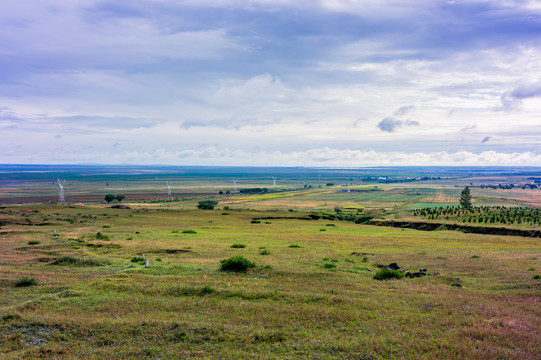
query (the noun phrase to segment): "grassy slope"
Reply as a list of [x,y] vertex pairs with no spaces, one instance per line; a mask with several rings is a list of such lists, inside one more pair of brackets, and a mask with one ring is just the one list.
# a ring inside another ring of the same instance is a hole
[[[46,357],[87,358],[257,358],[264,359],[281,358],[380,358],[502,358],[533,359],[539,354],[541,310],[539,306],[541,282],[531,278],[540,272],[541,246],[538,239],[476,235],[453,232],[430,232],[366,226],[337,222],[335,227],[326,226],[330,221],[279,220],[251,224],[250,219],[269,213],[249,211],[228,211],[230,215],[221,215],[222,211],[160,211],[158,207],[148,211],[34,205],[7,207],[14,212],[10,216],[52,223],[45,226],[6,225],[0,238],[0,317],[0,354],[7,359]],[[375,281],[367,269],[394,261],[409,270],[425,267],[442,275],[410,280]],[[226,274],[217,270],[220,259],[242,254],[260,266],[271,265],[273,270],[257,269],[244,275]],[[108,260],[111,264],[100,266],[54,266],[38,261],[56,258],[64,255]],[[24,276],[36,278],[38,286],[16,288],[13,283]],[[149,270],[129,260],[143,252],[150,261]],[[111,241],[94,240],[97,231],[110,235]],[[245,243],[247,248],[230,248],[232,243]],[[261,246],[269,249],[270,255],[259,255]],[[451,287],[459,276],[462,288]],[[165,250],[190,250],[172,255]],[[196,230],[197,234],[182,234],[185,229]],[[336,268],[324,269],[326,263],[336,264]],[[41,241],[38,245],[28,246],[30,240]],[[296,214],[273,212],[273,216]],[[21,212],[27,208],[40,213]],[[369,253],[359,257],[351,252]]]

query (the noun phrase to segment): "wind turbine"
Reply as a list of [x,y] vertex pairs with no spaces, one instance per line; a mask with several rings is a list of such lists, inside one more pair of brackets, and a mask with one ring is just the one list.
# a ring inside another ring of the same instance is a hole
[[167,195],[170,196],[171,196],[171,185],[167,180],[166,182],[168,189]]
[[273,182],[273,186],[276,186],[276,180],[277,178],[273,176],[272,175]]
[[61,181],[59,180],[61,179],[56,179],[58,180],[58,184],[60,189],[59,190],[59,201],[60,203],[64,203],[65,201],[64,193],[64,189],[63,185],[65,184],[65,179]]
[[234,185],[234,189],[236,192],[237,188],[237,180],[235,179],[233,179]]

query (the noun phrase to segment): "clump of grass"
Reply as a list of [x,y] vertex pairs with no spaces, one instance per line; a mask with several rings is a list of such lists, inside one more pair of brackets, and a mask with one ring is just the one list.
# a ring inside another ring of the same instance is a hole
[[292,248],[301,248],[303,247],[297,244],[291,244],[287,247]]
[[162,259],[158,257],[159,258],[156,258],[157,263],[158,262],[162,262]]
[[375,274],[372,279],[379,280],[400,279],[404,276],[404,274],[398,271],[394,270],[389,270],[384,268],[375,273]]
[[325,228],[321,228],[319,231],[323,232],[327,230]]
[[527,271],[535,271],[536,269],[532,267],[527,269],[529,270]]
[[272,222],[268,221],[266,221],[265,224],[272,224]]
[[95,236],[96,239],[99,240],[103,240],[107,241],[111,239],[110,238],[109,236],[104,234],[100,232],[97,232]]
[[128,240],[133,240],[133,237],[127,237],[126,240],[127,240],[130,241]]
[[23,277],[14,284],[15,287],[26,287],[30,286],[37,285],[37,281],[33,278],[25,277]]
[[200,293],[201,295],[205,295],[214,293],[216,291],[213,287],[209,285],[206,285],[201,288]]
[[477,259],[481,257],[477,255],[474,255],[470,258],[475,259]]
[[537,275],[539,274],[535,275],[534,274],[533,279],[537,280],[541,279],[541,275]]
[[246,246],[245,244],[237,243],[233,244],[232,243],[231,248],[245,248]]
[[226,212],[222,212],[221,215],[228,215],[231,213]]
[[36,245],[40,244],[40,241],[32,240],[33,241],[29,241],[28,244],[29,245]]
[[336,225],[332,223],[328,223],[330,224],[326,224],[325,226],[330,227],[335,227]]
[[171,233],[179,233],[179,231],[178,230],[175,230],[171,231]]
[[194,230],[189,229],[187,230],[183,230],[182,233],[185,234],[196,234],[198,233]]
[[260,255],[269,255],[270,253],[270,251],[266,249],[264,249],[260,251]]
[[326,263],[322,266],[326,269],[334,269],[336,268],[336,264],[334,263]]
[[110,263],[109,261],[92,259],[82,259],[71,256],[64,256],[62,257],[57,259],[50,263],[50,265],[60,265],[83,266],[99,266],[111,264]]
[[262,222],[259,220],[252,220],[251,223],[254,224],[258,224]]
[[137,256],[135,256],[131,258],[131,262],[134,263],[145,263],[145,258]]
[[109,228],[112,226],[108,225],[103,225],[102,228]]
[[364,256],[361,261],[364,262],[368,262],[369,260],[370,259],[366,256]]
[[224,271],[233,272],[246,272],[248,269],[256,267],[256,264],[241,256],[235,256],[230,258],[219,261],[221,262],[220,270]]

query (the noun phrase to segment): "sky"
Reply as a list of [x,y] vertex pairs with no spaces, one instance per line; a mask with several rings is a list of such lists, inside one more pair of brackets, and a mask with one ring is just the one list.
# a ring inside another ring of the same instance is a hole
[[541,166],[541,1],[535,0],[294,0],[115,0],[20,0],[0,3],[0,164],[135,164],[350,167],[411,165],[472,166]]

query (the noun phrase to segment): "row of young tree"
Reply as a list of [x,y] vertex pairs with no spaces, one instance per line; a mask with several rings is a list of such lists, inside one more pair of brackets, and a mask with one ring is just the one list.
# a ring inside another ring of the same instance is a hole
[[537,209],[521,207],[487,206],[473,206],[468,209],[457,206],[452,207],[426,208],[412,210],[413,215],[426,218],[432,220],[451,219],[459,221],[471,223],[500,224],[522,224],[537,225],[541,224],[541,210]]

